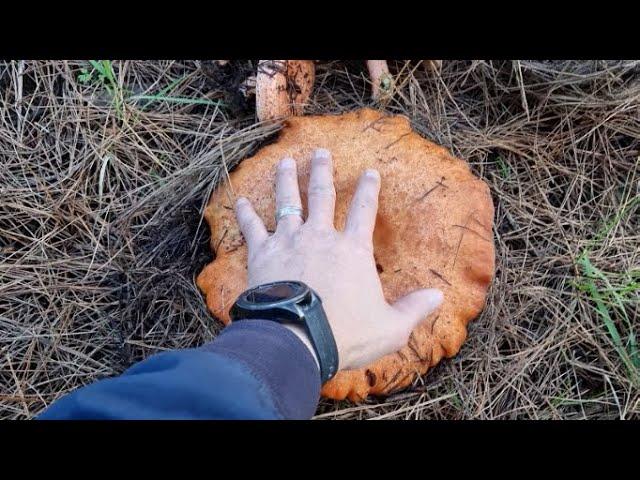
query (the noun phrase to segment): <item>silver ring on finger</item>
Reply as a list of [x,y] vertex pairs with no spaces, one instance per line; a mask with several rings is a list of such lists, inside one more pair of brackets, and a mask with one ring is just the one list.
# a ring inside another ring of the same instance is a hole
[[296,215],[302,218],[303,210],[301,207],[291,205],[287,205],[277,209],[275,216],[276,223],[278,223],[282,217],[289,215]]

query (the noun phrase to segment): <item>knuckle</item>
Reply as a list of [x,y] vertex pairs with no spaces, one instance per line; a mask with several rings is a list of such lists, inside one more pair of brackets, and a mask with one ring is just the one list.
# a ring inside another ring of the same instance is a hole
[[330,226],[321,228],[314,230],[314,238],[321,244],[325,246],[331,245],[335,245],[337,232],[333,226]]
[[262,258],[267,258],[276,253],[277,253],[280,248],[282,242],[280,237],[275,234],[270,237],[264,242],[262,246],[262,251],[259,253],[264,257]]
[[300,226],[302,222],[299,216],[290,215],[282,218],[278,223],[276,230],[276,232],[290,231]]
[[335,187],[328,185],[312,185],[309,189],[309,195],[316,197],[322,197],[335,198],[336,196]]
[[313,165],[320,167],[327,167],[331,165],[332,161],[330,157],[315,157],[313,160]]
[[256,217],[252,216],[246,216],[248,217],[243,217],[240,222],[241,226],[246,230],[253,230],[259,227],[259,221]]
[[327,228],[322,226],[318,226],[307,222],[306,224],[291,234],[291,239],[294,245],[297,246],[310,243],[328,245],[334,240],[335,230],[331,228]]
[[283,166],[285,167],[280,166],[277,170],[277,179],[279,180],[290,181],[296,178],[296,172],[294,168],[289,166]]
[[291,242],[294,247],[300,246],[300,245],[305,243],[307,236],[307,234],[305,229],[298,229],[298,230],[292,233],[290,237]]
[[278,209],[284,206],[299,206],[299,200],[292,194],[285,193],[281,193],[278,197],[277,201],[278,205]]
[[370,207],[377,206],[378,202],[378,196],[370,192],[362,192],[358,201],[359,206],[364,207]]

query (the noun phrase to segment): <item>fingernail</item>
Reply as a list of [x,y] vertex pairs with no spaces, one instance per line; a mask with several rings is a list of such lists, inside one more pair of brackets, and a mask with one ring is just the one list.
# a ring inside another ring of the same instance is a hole
[[322,148],[319,148],[314,151],[314,157],[318,159],[329,159],[331,156],[330,151],[326,149]]
[[365,170],[365,175],[370,178],[375,179],[379,179],[380,177],[380,175],[378,171],[374,169],[369,169]]
[[239,206],[249,203],[249,200],[245,197],[238,197],[236,201],[236,205]]
[[444,299],[444,295],[442,291],[438,289],[432,289],[434,296],[434,303],[436,307],[440,305],[442,303]]
[[291,168],[295,167],[295,160],[289,157],[284,157],[286,158],[281,159],[279,165],[282,168]]

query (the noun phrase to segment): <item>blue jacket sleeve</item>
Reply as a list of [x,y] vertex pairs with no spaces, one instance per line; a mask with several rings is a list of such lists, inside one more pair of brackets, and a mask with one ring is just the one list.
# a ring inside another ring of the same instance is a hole
[[117,377],[102,380],[79,389],[56,401],[40,415],[38,419],[309,419],[314,413],[319,399],[320,373],[312,355],[296,335],[276,322],[261,320],[235,322],[226,328],[214,341],[199,348],[160,353],[136,364]]

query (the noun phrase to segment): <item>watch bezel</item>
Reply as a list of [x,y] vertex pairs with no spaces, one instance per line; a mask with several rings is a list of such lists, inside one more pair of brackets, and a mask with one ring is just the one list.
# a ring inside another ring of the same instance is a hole
[[[312,299],[312,294],[310,288],[302,282],[286,280],[266,283],[249,289],[243,292],[238,298],[230,310],[230,314],[232,321],[241,316],[244,318],[258,317],[266,312],[270,312],[277,311],[280,316],[281,320],[297,323],[303,321],[304,313],[299,306],[306,306],[310,304]],[[251,294],[257,290],[267,288],[273,285],[279,285],[284,283],[294,285],[301,290],[298,294],[278,301],[257,303],[253,301],[249,300]]]

